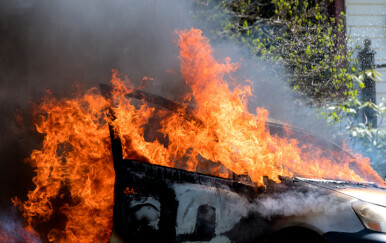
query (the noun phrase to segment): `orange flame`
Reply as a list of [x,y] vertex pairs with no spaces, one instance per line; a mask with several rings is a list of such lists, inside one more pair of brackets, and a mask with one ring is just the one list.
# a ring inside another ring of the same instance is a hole
[[[28,193],[28,201],[22,204],[17,199],[13,201],[20,206],[24,216],[29,224],[49,222],[50,228],[47,237],[49,241],[62,242],[102,242],[108,240],[112,224],[113,187],[115,178],[111,156],[108,127],[104,117],[105,101],[100,95],[93,94],[94,89],[82,97],[59,101],[53,98],[48,98],[38,107],[42,115],[36,125],[37,131],[45,135],[42,149],[33,151],[29,161],[36,169],[37,174],[33,180],[36,188]],[[51,229],[51,225],[58,226]],[[62,222],[56,222],[59,218]]]
[[[247,111],[247,97],[251,96],[251,87],[247,85],[239,85],[231,89],[225,79],[234,79],[229,75],[238,68],[238,64],[231,63],[228,57],[222,63],[215,60],[208,39],[202,36],[202,31],[195,29],[188,31],[177,31],[180,50],[181,70],[182,75],[191,89],[191,93],[186,95],[184,107],[174,114],[162,117],[161,126],[158,130],[167,141],[166,145],[157,139],[153,141],[145,138],[145,127],[151,117],[156,116],[160,117],[155,108],[149,107],[147,103],[137,107],[123,96],[132,90],[125,88],[122,81],[114,74],[112,82],[116,86],[114,95],[119,107],[116,110],[117,119],[113,122],[115,128],[123,142],[124,157],[128,158],[132,156],[145,158],[151,163],[167,166],[178,167],[192,171],[196,170],[205,159],[223,165],[226,169],[221,171],[212,171],[212,173],[227,177],[226,168],[237,174],[246,174],[259,185],[263,185],[263,179],[265,175],[279,183],[279,176],[303,175],[309,177],[363,181],[370,180],[383,185],[383,181],[370,166],[368,159],[359,158],[355,159],[345,152],[333,150],[326,148],[321,149],[310,144],[300,146],[296,139],[281,138],[270,134],[265,125],[269,112],[263,108],[257,108],[255,116]],[[189,101],[194,101],[196,105],[194,114],[202,123],[195,120],[189,121],[184,118]]]
[[[109,121],[121,139],[124,157],[137,159],[164,166],[176,167],[192,171],[199,171],[203,169],[214,175],[228,177],[230,172],[241,175],[247,174],[257,185],[262,185],[265,176],[279,183],[279,176],[303,175],[310,177],[351,180],[356,181],[371,181],[384,185],[383,181],[371,167],[368,159],[364,159],[359,156],[353,157],[344,152],[326,148],[322,150],[309,143],[302,145],[295,138],[282,138],[271,135],[266,126],[268,111],[263,108],[257,108],[255,116],[247,111],[247,98],[253,94],[249,85],[238,85],[231,89],[226,80],[234,81],[230,74],[238,68],[238,64],[231,63],[228,57],[222,63],[215,60],[208,39],[202,36],[201,30],[178,31],[178,44],[180,48],[181,72],[192,92],[186,94],[183,106],[175,113],[166,112],[146,104],[127,99],[124,95],[132,92],[133,85],[120,79],[114,70],[112,80],[114,86],[113,99],[116,107],[115,112],[116,120]],[[48,98],[37,108],[42,115],[36,125],[37,131],[45,135],[42,149],[33,151],[29,161],[36,169],[37,175],[33,178],[36,188],[28,193],[28,201],[23,203],[16,199],[13,202],[21,208],[29,226],[47,222],[48,226],[39,228],[38,232],[46,232],[48,241],[69,242],[105,242],[109,239],[112,223],[113,187],[115,178],[110,147],[109,134],[105,112],[106,101],[92,89],[84,95],[76,98],[59,100]],[[193,103],[196,107],[193,112],[196,119],[186,119],[188,105]],[[125,193],[136,193],[130,190]]]
[[131,190],[128,186],[126,189],[125,187],[124,194],[127,195],[135,194],[135,191],[132,187]]

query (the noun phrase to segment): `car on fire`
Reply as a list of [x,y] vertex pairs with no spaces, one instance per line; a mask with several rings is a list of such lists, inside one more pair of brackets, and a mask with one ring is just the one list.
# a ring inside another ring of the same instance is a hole
[[[114,129],[110,127],[115,173],[116,173],[114,214],[113,219],[114,229],[111,242],[317,242],[386,242],[386,189],[373,183],[319,179],[312,179],[300,177],[287,178],[281,177],[281,183],[276,183],[266,177],[265,186],[258,187],[246,175],[231,174],[227,179],[203,173],[156,165],[140,161],[124,159],[122,155],[122,144]],[[290,135],[302,141],[309,141],[329,150],[342,150],[339,146],[321,137],[304,130],[286,125],[276,121],[270,121],[265,124],[270,132],[278,136]],[[135,89],[129,96],[147,102],[154,103],[172,111],[177,104],[161,97]],[[111,99],[111,86],[101,84],[101,91],[104,96]],[[111,113],[113,118],[113,107],[109,107]]]

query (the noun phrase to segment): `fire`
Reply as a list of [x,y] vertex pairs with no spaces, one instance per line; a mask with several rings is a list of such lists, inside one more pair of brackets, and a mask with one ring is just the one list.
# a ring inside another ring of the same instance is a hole
[[[262,185],[265,176],[279,183],[279,176],[291,177],[299,174],[311,177],[359,181],[371,181],[384,185],[382,180],[370,166],[369,160],[358,157],[354,158],[343,152],[317,148],[311,144],[302,145],[295,138],[282,138],[271,135],[266,126],[268,111],[263,108],[256,108],[256,115],[247,111],[247,98],[253,94],[250,84],[229,86],[227,79],[235,83],[231,73],[237,70],[239,64],[231,63],[229,57],[220,62],[215,60],[208,39],[202,36],[200,29],[177,31],[180,51],[181,74],[192,91],[185,95],[185,102],[173,113],[158,109],[145,102],[137,102],[124,96],[134,91],[133,86],[128,80],[121,80],[117,72],[113,72],[112,83],[114,87],[113,93],[114,113],[116,119],[112,120],[105,115],[105,109],[108,104],[94,88],[84,95],[69,99],[58,100],[54,98],[46,98],[42,104],[36,108],[40,116],[36,124],[37,131],[45,135],[41,150],[34,150],[28,161],[36,168],[36,175],[33,180],[36,186],[35,190],[29,192],[27,201],[23,203],[16,199],[14,201],[21,209],[28,225],[34,226],[39,233],[47,236],[44,240],[59,242],[105,242],[109,240],[112,223],[113,194],[115,177],[111,152],[108,122],[121,138],[124,158],[136,159],[164,166],[176,167],[195,172],[203,168],[213,175],[228,177],[230,171],[239,175],[247,175],[258,185]],[[188,108],[193,104],[195,109],[191,112]],[[136,193],[128,188],[125,193]],[[192,113],[195,119],[187,119]]]
[[108,128],[105,117],[105,101],[95,90],[91,90],[84,96],[72,99],[57,100],[53,98],[48,98],[38,107],[37,112],[41,114],[36,125],[36,129],[45,136],[41,150],[34,150],[28,161],[36,168],[36,175],[33,180],[36,188],[28,193],[28,201],[22,203],[17,200],[14,200],[20,207],[29,225],[40,225],[39,229],[46,234],[49,241],[62,242],[101,242],[109,240],[112,223],[113,189],[115,177],[111,155]]
[[[129,158],[144,158],[151,163],[195,171],[204,159],[223,165],[227,170],[219,171],[210,171],[214,174],[226,177],[228,170],[240,175],[246,174],[259,185],[263,185],[263,179],[265,175],[279,183],[279,176],[291,177],[295,174],[310,177],[358,181],[373,181],[383,185],[383,181],[371,167],[368,160],[359,157],[355,159],[345,152],[340,152],[327,148],[322,149],[310,144],[300,145],[296,139],[282,138],[271,135],[265,125],[269,112],[263,108],[257,108],[256,115],[249,113],[247,109],[247,97],[252,96],[251,85],[237,85],[232,89],[225,78],[233,80],[231,73],[238,69],[238,64],[231,63],[229,57],[219,63],[213,56],[213,51],[209,44],[209,40],[202,36],[201,30],[193,29],[189,31],[176,31],[179,37],[178,42],[180,49],[181,73],[191,90],[185,97],[185,102],[179,111],[171,115],[162,117],[161,125],[159,131],[167,141],[167,146],[158,140],[150,141],[144,137],[145,131],[144,127],[152,116],[162,116],[154,109],[143,103],[138,109],[125,98],[125,94],[132,92],[130,88],[126,88],[115,73],[112,81],[115,87],[114,97],[118,104],[115,110],[117,119],[112,122],[123,143],[124,157]],[[185,119],[188,105],[195,101],[194,115],[200,122]]]

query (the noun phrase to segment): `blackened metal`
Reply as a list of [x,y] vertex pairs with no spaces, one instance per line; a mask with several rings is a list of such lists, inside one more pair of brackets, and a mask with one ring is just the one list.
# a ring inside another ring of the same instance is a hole
[[192,240],[201,240],[208,241],[212,239],[215,235],[216,219],[216,209],[213,207],[209,205],[205,204],[206,205],[200,205],[197,212],[196,226],[195,227],[194,233],[197,237],[195,239],[193,238]]
[[[124,160],[120,165],[121,173],[117,174],[115,187],[116,193],[114,209],[114,227],[118,234],[123,238],[125,242],[176,242],[176,222],[178,203],[175,196],[174,190],[170,187],[171,183],[169,179],[161,176],[157,171],[151,170],[152,165],[128,160]],[[136,215],[137,209],[144,206],[148,206],[150,203],[140,203],[135,205],[136,202],[140,202],[143,198],[152,198],[160,203],[158,229],[149,225],[147,221],[139,219]],[[125,195],[123,189],[129,186],[134,189],[135,194]],[[143,164],[144,167],[138,166],[131,166],[134,164]]]
[[[124,167],[120,168],[125,170],[125,174],[135,174],[139,178],[160,178],[164,181],[169,181],[170,183],[179,182],[206,185],[215,185],[219,188],[225,188],[231,191],[243,196],[247,198],[251,197],[255,198],[257,194],[265,191],[265,187],[257,187],[256,184],[247,184],[238,182],[234,180],[217,177],[209,175],[192,172],[180,169],[173,168],[157,165],[131,160],[124,159],[122,160]],[[122,194],[126,188],[131,186],[127,184],[127,186],[122,188]],[[133,184],[130,188],[133,188],[137,192]],[[149,190],[153,190],[153,188]]]
[[[265,177],[265,187],[258,187],[246,176],[233,176],[234,180],[228,179],[162,166],[126,159],[122,155],[122,144],[111,124],[115,119],[112,95],[112,87],[108,85],[100,85],[102,93],[108,102],[107,113],[109,120],[115,171],[116,175],[114,198],[114,210],[113,219],[114,229],[125,242],[170,242],[193,241],[208,241],[215,237],[216,217],[216,210],[222,210],[221,206],[216,208],[206,204],[199,205],[197,213],[195,229],[192,233],[176,235],[179,202],[175,190],[175,186],[182,184],[200,185],[207,188],[216,188],[235,193],[252,204],[257,204],[261,197],[272,197],[291,190],[301,193],[306,193],[310,190],[312,185],[304,182],[281,177],[282,183],[277,184]],[[242,217],[233,227],[222,235],[228,237],[233,242],[260,242],[268,230],[276,216],[269,219],[251,211],[246,217]],[[135,92],[135,98],[139,98],[149,102],[160,102],[162,107],[177,111],[179,106],[174,106],[175,103],[159,97],[142,92]],[[272,134],[285,134],[287,129],[282,124],[274,124],[266,123]],[[150,207],[153,211],[160,212],[152,219],[141,217],[139,211],[145,207]],[[311,134],[298,130],[296,134],[303,137]],[[134,193],[124,193],[128,187]],[[192,120],[196,119],[192,114]]]
[[106,114],[108,118],[109,122],[109,129],[111,141],[112,151],[114,163],[114,168],[116,173],[119,173],[119,170],[116,168],[118,164],[122,159],[123,157],[122,144],[120,139],[118,135],[116,133],[115,135],[114,126],[110,123],[116,119],[116,117],[113,108],[112,91],[112,87],[109,85],[104,84],[100,84],[100,89],[103,96],[106,100],[107,101]]
[[233,242],[245,243],[254,242],[265,242],[263,239],[272,223],[267,218],[260,215],[256,212],[251,212],[247,217],[243,218],[229,231],[222,234],[226,236]]
[[111,85],[100,83],[99,85],[102,96],[107,100],[111,101],[112,99],[112,95],[113,87]]
[[342,232],[329,232],[323,235],[327,240],[330,243],[352,242],[363,243],[385,242],[386,240],[386,236],[384,233],[371,230],[367,229],[363,229],[363,230],[356,232],[352,233]]
[[[194,116],[190,109],[179,104],[159,96],[143,91],[135,89],[130,89],[129,93],[125,94],[125,97],[129,98],[133,98],[148,102],[162,107],[173,112],[179,113],[184,116],[185,120],[197,122],[200,125],[204,124],[201,120]],[[113,86],[106,84],[100,84],[100,88],[103,96],[107,99],[112,99]]]
[[192,241],[210,241],[214,236],[215,238],[216,216],[216,209],[213,207],[206,204],[199,206],[197,212],[195,230],[190,234],[186,234],[180,235],[176,238],[179,242]]

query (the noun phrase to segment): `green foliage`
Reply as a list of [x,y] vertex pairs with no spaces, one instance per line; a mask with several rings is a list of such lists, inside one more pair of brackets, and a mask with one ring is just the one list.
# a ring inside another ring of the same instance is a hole
[[[386,106],[383,100],[377,104],[370,101],[366,102],[362,102],[356,97],[351,97],[346,101],[338,103],[334,105],[327,105],[322,113],[330,124],[344,124],[344,135],[348,136],[352,145],[358,150],[365,155],[371,158],[374,166],[382,176],[386,176],[386,131],[380,127],[383,123],[383,122],[386,117]],[[364,88],[364,81],[365,76],[372,78],[376,81],[376,78],[381,76],[374,70],[367,70],[362,72],[359,72],[357,76],[353,75],[353,79],[359,83],[361,88]],[[371,124],[368,124],[368,121],[363,113],[365,108],[371,109],[377,117],[379,124],[378,129]]]
[[202,0],[197,2],[199,11],[196,12],[196,17],[203,21],[203,27],[211,26],[217,38],[229,38],[250,48],[251,52],[269,61],[282,64],[288,68],[286,72],[278,73],[278,77],[286,76],[294,91],[306,97],[315,104],[321,104],[331,101],[342,100],[354,93],[349,92],[353,87],[350,73],[355,72],[350,65],[355,65],[355,61],[351,57],[353,51],[348,49],[345,42],[340,35],[344,28],[343,20],[330,17],[328,13],[328,5],[333,1],[319,0],[261,0],[257,1],[247,0]]
[[259,56],[265,61],[282,64],[288,68],[284,73],[277,73],[278,78],[286,78],[294,91],[305,97],[314,105],[321,107],[322,113],[329,123],[344,125],[343,133],[349,137],[351,143],[361,148],[361,152],[370,157],[384,176],[386,172],[386,135],[384,130],[376,128],[362,119],[363,109],[367,107],[375,111],[378,120],[383,121],[386,114],[384,103],[361,102],[358,98],[360,91],[364,86],[364,77],[375,79],[380,75],[373,70],[360,71],[357,67],[358,61],[352,58],[353,52],[360,48],[359,44],[352,50],[346,45],[351,39],[343,39],[341,34],[345,28],[343,23],[344,13],[341,13],[341,18],[335,18],[328,15],[328,6],[333,0],[210,0],[195,0],[197,11],[192,14],[202,22],[201,28],[205,28],[214,34],[211,38],[229,39],[248,47],[252,54]]

